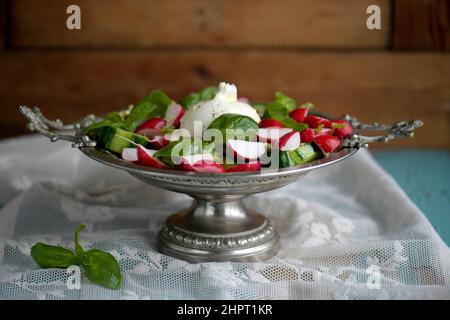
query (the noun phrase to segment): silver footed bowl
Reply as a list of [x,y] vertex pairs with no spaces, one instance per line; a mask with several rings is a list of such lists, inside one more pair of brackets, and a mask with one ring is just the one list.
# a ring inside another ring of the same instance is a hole
[[[304,165],[280,169],[264,169],[259,172],[225,173],[218,174],[189,172],[145,167],[128,162],[107,151],[96,148],[96,143],[83,134],[83,128],[100,119],[92,115],[86,117],[75,124],[65,125],[59,120],[51,121],[44,117],[38,108],[29,108],[21,105],[20,110],[28,120],[28,128],[47,136],[52,142],[63,140],[72,142],[72,146],[77,148],[90,158],[109,166],[126,171],[133,176],[150,185],[191,196],[193,200],[191,207],[169,216],[158,234],[158,250],[162,253],[191,262],[220,261],[254,261],[267,259],[275,255],[279,247],[279,238],[277,232],[269,219],[250,208],[245,207],[242,200],[249,195],[270,191],[288,185],[311,171],[334,164],[349,157],[371,142],[386,142],[401,137],[411,137],[415,129],[423,125],[421,120],[401,121],[389,126],[374,124],[370,125],[360,124],[355,118],[344,116],[353,126],[355,134],[343,141],[343,148],[328,157],[316,160]],[[358,134],[358,130],[368,130],[385,131],[385,134],[376,136],[363,136]]]

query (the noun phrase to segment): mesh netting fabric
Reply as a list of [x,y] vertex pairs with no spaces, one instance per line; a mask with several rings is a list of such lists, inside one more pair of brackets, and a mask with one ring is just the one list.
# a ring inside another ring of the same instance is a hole
[[[156,233],[169,213],[188,206],[190,201],[187,197],[148,186],[120,171],[97,164],[64,144],[51,144],[39,136],[4,141],[0,147],[0,298],[7,299],[425,299],[450,299],[450,252],[421,212],[415,207],[398,186],[373,160],[368,152],[363,150],[340,164],[313,172],[297,182],[279,190],[251,197],[245,202],[272,219],[281,236],[281,249],[277,256],[267,261],[255,263],[212,263],[192,264],[160,254],[156,250]],[[39,241],[73,248],[73,231],[78,223],[87,224],[87,230],[80,235],[82,246],[107,250],[116,257],[122,270],[123,284],[121,290],[113,291],[91,283],[83,277],[80,290],[67,287],[68,271],[60,269],[40,269],[30,257],[30,246]]]

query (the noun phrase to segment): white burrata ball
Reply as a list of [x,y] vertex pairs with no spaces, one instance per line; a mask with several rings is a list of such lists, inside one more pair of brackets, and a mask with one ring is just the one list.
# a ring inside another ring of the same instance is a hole
[[[237,94],[237,90],[235,85],[222,82],[219,86],[217,94],[212,100],[200,102],[185,113],[181,120],[181,128],[189,131],[191,135],[200,138],[202,138],[204,130],[206,130],[213,120],[224,114],[237,114],[249,117],[258,123],[261,121],[260,117],[253,107],[246,103],[238,101]],[[197,130],[193,129],[197,126]]]

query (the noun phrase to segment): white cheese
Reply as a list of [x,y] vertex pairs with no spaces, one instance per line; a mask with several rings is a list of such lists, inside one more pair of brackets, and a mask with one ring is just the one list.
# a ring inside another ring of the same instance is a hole
[[[202,138],[204,132],[213,120],[222,115],[230,113],[246,116],[252,118],[255,122],[259,123],[261,120],[255,109],[246,103],[238,101],[237,96],[237,90],[235,85],[222,82],[219,86],[219,89],[215,97],[211,100],[207,101],[203,101],[196,105],[192,106],[192,108],[185,113],[181,120],[181,128],[189,131],[192,136]],[[197,126],[197,130],[193,130]]]

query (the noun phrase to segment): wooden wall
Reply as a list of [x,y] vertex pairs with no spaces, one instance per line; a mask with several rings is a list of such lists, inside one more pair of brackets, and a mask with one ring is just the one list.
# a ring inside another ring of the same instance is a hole
[[[2,111],[0,138],[24,133],[24,121],[17,111],[19,104],[38,105],[48,116],[73,121],[88,113],[100,113],[120,108],[134,102],[152,89],[161,88],[177,99],[193,90],[225,80],[236,83],[242,95],[257,99],[271,99],[274,91],[281,90],[301,101],[312,101],[319,110],[333,114],[350,113],[365,121],[391,122],[402,119],[419,118],[425,120],[425,127],[418,131],[415,139],[393,143],[390,147],[427,147],[450,148],[450,4],[448,0],[212,0],[0,0],[0,107]],[[71,4],[79,4],[82,12],[82,31],[68,31],[65,25],[66,7]],[[382,30],[366,29],[366,8],[371,4],[380,5],[382,15]]]

